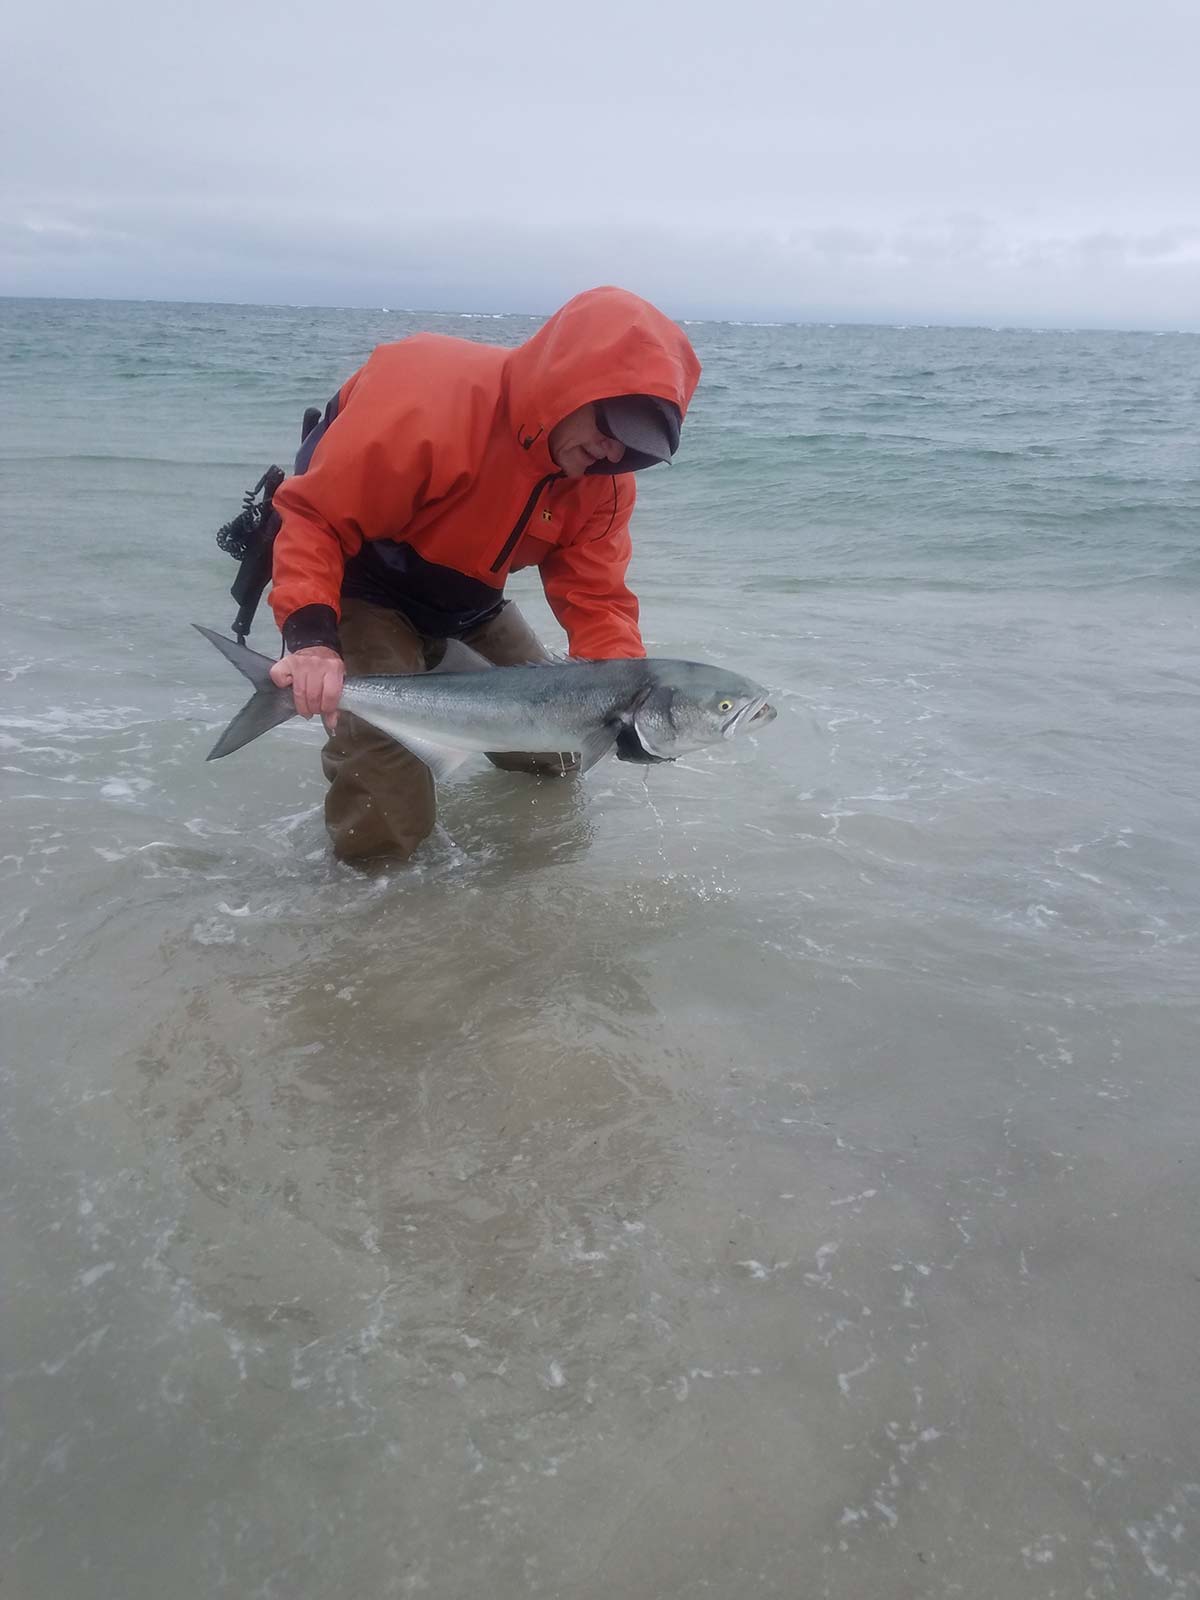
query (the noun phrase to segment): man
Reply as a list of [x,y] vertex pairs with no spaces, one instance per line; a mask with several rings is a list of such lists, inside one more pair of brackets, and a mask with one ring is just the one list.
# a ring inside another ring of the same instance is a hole
[[[433,828],[436,813],[432,776],[410,752],[337,707],[345,673],[415,673],[434,663],[440,639],[457,637],[500,666],[546,658],[540,643],[503,592],[509,572],[535,565],[574,656],[598,659],[644,656],[636,600],[626,585],[635,471],[672,457],[701,368],[684,332],[654,307],[625,290],[603,287],[576,296],[516,351],[428,333],[380,347],[335,396],[273,500],[282,521],[274,544],[272,605],[287,651],[271,672],[276,684],[292,686],[298,712],[323,715],[332,731],[322,757],[329,785],[324,814],[335,852],[343,860],[409,855]],[[561,756],[498,753],[495,764],[519,770],[563,772]]]

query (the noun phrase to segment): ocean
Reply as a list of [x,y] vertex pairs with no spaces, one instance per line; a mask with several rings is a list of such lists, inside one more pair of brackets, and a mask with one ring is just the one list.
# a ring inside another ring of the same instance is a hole
[[[1200,336],[897,327],[691,325],[705,373],[676,464],[641,476],[632,573],[650,653],[719,661],[770,686],[780,717],[759,735],[649,771],[607,761],[578,783],[539,782],[473,765],[444,790],[440,829],[407,868],[365,876],[332,862],[324,843],[317,730],[293,723],[223,763],[203,760],[243,687],[190,622],[229,629],[233,566],[212,538],[269,461],[289,462],[304,406],[322,403],[376,344],[424,328],[511,345],[537,320],[294,308],[0,300],[5,642],[0,710],[5,1582],[17,1600],[387,1597],[985,1597],[989,1600],[1188,1600],[1200,1594],[1200,814]],[[552,647],[564,644],[530,573],[509,589]],[[251,643],[276,648],[265,606]]]

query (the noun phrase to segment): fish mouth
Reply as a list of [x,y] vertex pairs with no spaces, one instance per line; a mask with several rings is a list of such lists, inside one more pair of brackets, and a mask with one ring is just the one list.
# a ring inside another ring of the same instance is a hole
[[731,738],[746,726],[764,727],[777,716],[777,711],[769,703],[766,695],[748,701],[732,716],[722,729],[723,737]]

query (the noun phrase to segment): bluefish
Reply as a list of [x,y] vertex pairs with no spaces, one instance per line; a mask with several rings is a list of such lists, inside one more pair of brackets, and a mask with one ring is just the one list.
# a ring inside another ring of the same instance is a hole
[[[746,729],[760,729],[777,716],[764,689],[744,676],[713,665],[668,659],[636,659],[494,667],[461,643],[448,640],[445,658],[433,671],[413,675],[349,676],[345,681],[339,705],[399,742],[426,763],[437,778],[444,778],[475,752],[556,750],[577,754],[585,772],[621,742],[623,751],[633,746],[645,759],[664,761],[727,740]],[[255,686],[255,693],[225,730],[206,759],[222,758],[295,715],[292,689],[278,687],[269,678],[272,660],[197,624],[193,624]]]

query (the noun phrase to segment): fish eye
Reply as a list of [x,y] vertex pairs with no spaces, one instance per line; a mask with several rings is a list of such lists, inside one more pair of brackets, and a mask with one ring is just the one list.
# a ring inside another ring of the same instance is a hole
[[722,712],[726,712],[732,710],[733,706],[733,700],[726,698],[720,701],[718,709]]

